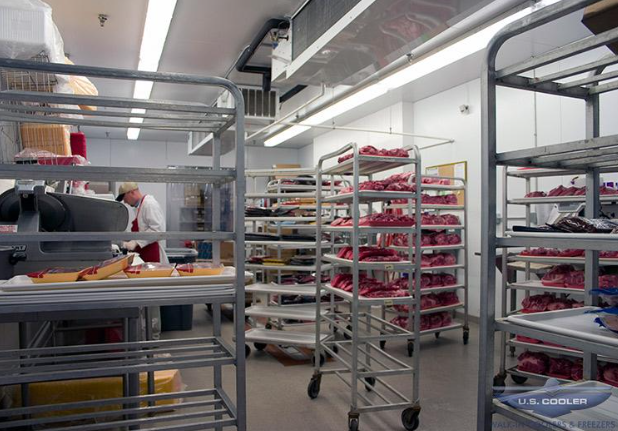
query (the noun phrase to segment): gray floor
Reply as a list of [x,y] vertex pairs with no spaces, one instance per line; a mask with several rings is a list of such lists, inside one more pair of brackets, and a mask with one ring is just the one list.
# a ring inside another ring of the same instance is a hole
[[[312,374],[311,366],[284,366],[266,353],[254,350],[247,362],[248,417],[249,431],[296,430],[346,431],[349,400],[349,391],[342,381],[333,376],[325,376],[322,382],[320,396],[315,400],[310,400],[307,395],[307,385]],[[463,346],[461,329],[443,334],[438,341],[431,335],[422,340],[421,373],[421,403],[422,409],[420,430],[440,431],[445,430],[476,430],[476,398],[478,363],[478,350],[477,325],[471,324],[470,344]],[[361,430],[402,430],[399,411],[366,414],[361,417],[360,426]],[[190,331],[164,333],[162,337],[167,338],[208,335],[211,329],[211,317],[202,306],[196,306],[194,312],[194,329]],[[183,370],[182,377],[188,389],[197,389],[211,384],[211,372],[202,370]],[[405,341],[392,341],[387,346],[387,351],[402,360],[407,360]],[[395,386],[404,393],[409,393],[411,378],[395,377]],[[224,371],[224,381],[229,392],[233,394],[234,370],[229,368]],[[232,324],[225,320],[224,337],[232,342]],[[496,428],[504,429],[510,425],[498,417]],[[528,429],[514,425],[519,430]]]

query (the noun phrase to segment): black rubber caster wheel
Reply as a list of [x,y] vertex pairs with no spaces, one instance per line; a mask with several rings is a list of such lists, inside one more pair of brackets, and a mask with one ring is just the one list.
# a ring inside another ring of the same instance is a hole
[[248,358],[250,356],[251,352],[251,348],[247,345],[245,345],[245,358]]
[[506,380],[505,376],[500,375],[496,375],[493,380],[494,392],[495,395],[499,395],[505,392]]
[[522,385],[526,383],[528,379],[527,377],[511,374],[510,376],[513,382],[519,385]]
[[349,431],[358,431],[359,429],[359,420],[355,418],[353,419],[349,419],[348,424]]
[[402,424],[407,431],[414,431],[419,427],[420,423],[419,414],[420,416],[420,410],[412,408],[408,408],[403,411],[401,416]]
[[[322,367],[325,363],[326,358],[325,358],[324,354],[320,354],[320,367]],[[315,367],[315,355],[312,355],[312,363]]]
[[332,349],[335,354],[338,354],[339,353],[339,349],[338,346],[334,345],[333,344]]
[[413,357],[414,353],[414,343],[412,342],[408,342],[407,347],[407,351],[408,357]]
[[439,339],[441,334],[440,332],[437,332],[434,334],[436,339]]
[[265,326],[265,329],[269,330],[273,329],[273,325],[271,323],[267,323]]
[[514,346],[510,346],[509,350],[510,356],[511,357],[515,357],[516,355],[516,348]]
[[464,345],[468,345],[469,341],[469,331],[464,331],[463,336],[463,343]]
[[208,312],[212,312],[213,308],[213,305],[211,304],[206,304],[206,307]]
[[318,396],[320,391],[321,377],[317,377],[313,376],[310,381],[309,385],[308,386],[307,392],[310,399],[316,399]]
[[380,346],[381,350],[385,350],[386,342],[386,340],[381,340],[380,342]]
[[[350,340],[352,337],[348,334],[345,332],[344,333],[344,338],[348,340]],[[352,332],[352,328],[353,329],[351,325],[349,325],[345,328],[349,331]]]
[[254,343],[254,345],[255,349],[259,351],[263,351],[267,346],[267,344],[263,343]]
[[366,382],[365,389],[369,392],[371,392],[375,386],[376,382],[376,379],[373,377],[368,377],[363,380]]

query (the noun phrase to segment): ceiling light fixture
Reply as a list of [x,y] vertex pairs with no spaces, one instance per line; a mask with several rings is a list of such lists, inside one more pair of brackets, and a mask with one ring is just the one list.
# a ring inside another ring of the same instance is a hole
[[[176,5],[177,0],[149,0],[139,56],[138,70],[142,71],[157,72],[160,60]],[[133,97],[136,99],[149,99],[151,94],[154,83],[151,81],[135,81]],[[130,140],[135,140],[139,138],[140,128],[127,128],[127,138]],[[145,120],[140,117],[134,117],[129,120],[133,123],[141,123]],[[131,112],[135,114],[143,114],[146,110],[134,108]]]
[[270,147],[278,145],[304,132],[313,126],[322,124],[346,112],[385,94],[389,91],[400,87],[416,80],[486,48],[494,35],[507,25],[540,9],[555,3],[561,0],[543,0],[534,5],[517,12],[433,54],[414,63],[330,106],[306,119],[299,122],[299,126],[293,126],[287,129],[283,129],[272,137],[265,141],[265,145]]

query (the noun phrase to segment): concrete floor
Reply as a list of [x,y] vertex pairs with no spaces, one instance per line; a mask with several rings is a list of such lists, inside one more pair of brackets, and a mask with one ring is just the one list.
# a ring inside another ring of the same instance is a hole
[[[323,377],[319,398],[311,401],[307,395],[307,386],[312,374],[312,366],[306,365],[285,367],[267,353],[253,350],[247,361],[248,427],[249,431],[273,431],[284,430],[307,431],[311,430],[332,431],[346,431],[349,406],[349,388],[335,376]],[[455,430],[476,430],[476,403],[478,360],[478,326],[472,323],[469,345],[463,346],[461,330],[445,333],[438,339],[428,336],[422,340],[421,372],[421,403],[420,430],[436,431]],[[361,430],[403,430],[400,419],[400,411],[367,414],[361,415],[360,426]],[[194,329],[190,331],[163,333],[163,338],[188,337],[211,335],[211,317],[203,305],[194,308]],[[182,370],[183,380],[188,389],[211,387],[212,375],[210,371],[198,370]],[[387,351],[402,360],[408,361],[405,341],[392,341],[386,347]],[[411,378],[398,376],[390,378],[396,388],[406,394],[411,394]],[[224,374],[225,390],[234,394],[234,368],[226,367]],[[515,424],[509,425],[507,420],[496,416],[496,429],[528,429]],[[224,338],[232,342],[232,328],[231,322],[224,320]]]

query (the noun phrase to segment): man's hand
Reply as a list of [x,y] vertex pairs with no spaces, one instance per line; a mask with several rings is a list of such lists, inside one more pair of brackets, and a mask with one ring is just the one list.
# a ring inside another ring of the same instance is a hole
[[124,242],[122,242],[122,248],[126,249],[130,251],[134,251],[138,246],[137,241],[133,240],[132,241]]

